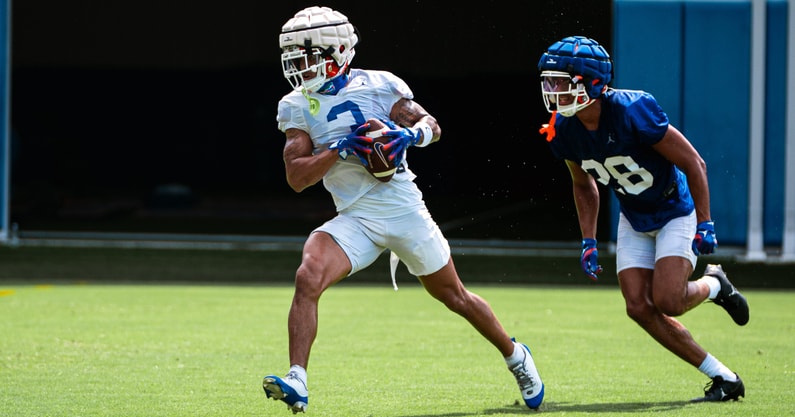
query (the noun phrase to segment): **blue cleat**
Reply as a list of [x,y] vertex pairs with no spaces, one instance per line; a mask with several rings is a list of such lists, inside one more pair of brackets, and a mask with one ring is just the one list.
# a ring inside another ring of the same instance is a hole
[[293,372],[290,372],[283,378],[273,375],[268,375],[263,378],[263,388],[267,397],[285,402],[290,410],[295,414],[299,412],[305,412],[308,405],[308,390],[304,382]]
[[538,409],[542,402],[544,397],[544,385],[537,370],[533,360],[532,355],[529,349],[526,345],[522,344],[521,345],[525,354],[524,360],[515,366],[509,369],[514,375],[516,379],[522,396],[527,406],[534,410]]

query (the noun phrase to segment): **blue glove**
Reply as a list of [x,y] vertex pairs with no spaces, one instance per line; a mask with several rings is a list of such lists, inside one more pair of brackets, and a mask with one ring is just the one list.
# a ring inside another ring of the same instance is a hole
[[336,141],[329,146],[329,149],[333,150],[337,150],[341,159],[345,160],[352,154],[357,156],[365,167],[369,165],[365,156],[372,152],[372,145],[373,139],[365,135],[369,127],[369,123],[365,123],[344,138]]
[[388,158],[398,166],[402,163],[403,156],[406,149],[410,146],[416,145],[422,137],[420,132],[418,129],[408,128],[401,128],[390,120],[385,120],[385,122],[390,129],[383,131],[384,135],[392,138],[389,143],[384,146],[384,149],[387,149],[389,153]]
[[581,266],[586,275],[591,279],[595,281],[598,280],[597,274],[601,273],[603,271],[602,267],[598,264],[598,252],[596,247],[597,243],[596,239],[587,238],[582,240]]
[[692,250],[695,255],[708,254],[712,254],[718,246],[718,243],[714,229],[714,221],[705,221],[697,224],[697,230],[692,242]]

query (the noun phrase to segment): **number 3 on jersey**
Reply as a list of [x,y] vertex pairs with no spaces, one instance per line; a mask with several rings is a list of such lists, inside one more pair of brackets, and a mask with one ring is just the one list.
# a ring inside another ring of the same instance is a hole
[[640,167],[630,156],[623,156],[619,155],[610,157],[605,160],[604,165],[594,160],[584,160],[581,165],[583,169],[594,177],[597,181],[606,186],[610,186],[610,179],[613,178],[618,185],[615,189],[618,193],[637,195],[650,188],[653,183],[653,177],[651,173],[644,168]]

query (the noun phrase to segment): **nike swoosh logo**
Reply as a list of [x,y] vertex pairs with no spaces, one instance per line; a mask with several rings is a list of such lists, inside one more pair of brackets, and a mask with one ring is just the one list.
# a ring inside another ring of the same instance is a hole
[[384,165],[385,166],[389,166],[389,164],[383,150],[384,144],[379,142],[375,142],[377,143],[374,143],[374,149],[375,153],[378,158]]

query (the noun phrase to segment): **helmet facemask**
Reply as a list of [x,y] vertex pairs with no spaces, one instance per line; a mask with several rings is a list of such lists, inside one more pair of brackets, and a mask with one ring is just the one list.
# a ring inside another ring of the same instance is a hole
[[550,113],[556,111],[564,117],[571,117],[578,111],[588,106],[594,102],[594,99],[589,96],[582,76],[572,76],[568,73],[559,71],[542,71],[541,76],[541,84],[542,94],[546,108]]
[[571,36],[563,39],[550,46],[547,51],[543,53],[538,63],[538,68],[541,73],[541,81],[542,93],[546,107],[551,112],[556,111],[566,117],[571,117],[578,111],[590,105],[606,91],[613,77],[612,61],[606,50],[594,40],[583,36]]
[[305,90],[309,92],[315,92],[321,89],[327,81],[339,75],[341,69],[331,57],[325,55],[320,48],[306,48],[295,46],[291,46],[285,48],[281,56],[282,66],[284,76],[295,90]]

